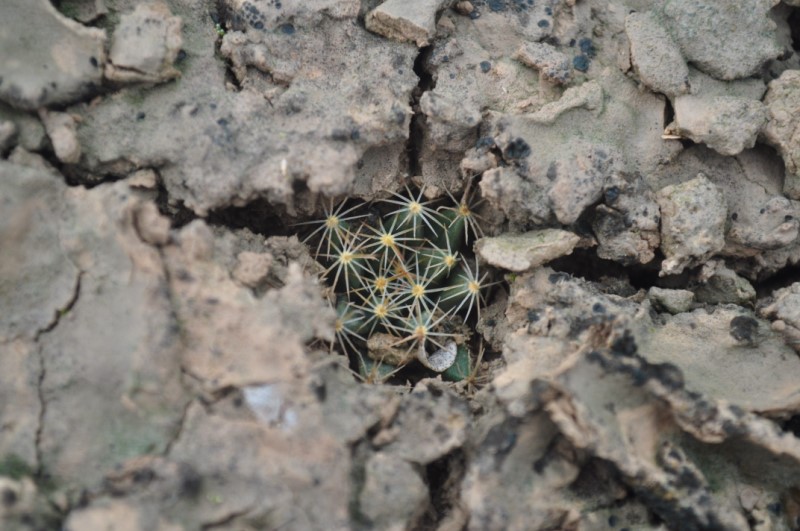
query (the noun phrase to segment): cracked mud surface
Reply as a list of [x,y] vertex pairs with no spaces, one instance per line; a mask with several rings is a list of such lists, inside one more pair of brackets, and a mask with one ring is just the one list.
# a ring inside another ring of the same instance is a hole
[[[360,529],[514,530],[555,529],[800,529],[800,7],[796,0],[385,0],[60,0],[5,0],[0,7],[5,24],[0,43],[0,528],[33,530]],[[335,339],[336,311],[301,223],[320,219],[331,201],[384,199],[408,186],[440,204],[468,192],[477,200],[482,236],[465,248],[496,281],[467,341],[475,369],[455,384],[420,365],[383,384],[360,382]]]

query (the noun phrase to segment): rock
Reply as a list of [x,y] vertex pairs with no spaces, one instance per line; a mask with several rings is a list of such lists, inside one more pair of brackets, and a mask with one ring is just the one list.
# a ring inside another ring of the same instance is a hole
[[522,272],[537,267],[562,256],[569,255],[581,238],[570,232],[558,229],[542,229],[516,235],[506,234],[495,237],[481,238],[475,243],[475,251],[482,260],[494,266],[516,272]]
[[640,354],[652,364],[670,363],[680,369],[687,390],[700,393],[712,400],[734,404],[744,409],[778,416],[797,407],[800,402],[794,383],[800,374],[800,360],[779,334],[770,329],[770,323],[737,306],[721,305],[715,307],[713,313],[701,308],[671,316],[665,315],[666,322],[649,333],[640,335],[638,341]]
[[48,172],[23,167],[3,161],[0,165],[0,207],[4,213],[0,220],[0,247],[5,250],[0,255],[0,315],[0,343],[22,338],[32,339],[57,322],[60,313],[68,309],[76,294],[80,272],[62,243],[59,215],[63,210],[62,197],[67,190],[63,182]]
[[81,152],[81,147],[78,141],[76,133],[77,125],[74,117],[69,114],[60,112],[47,111],[43,109],[39,113],[41,119],[50,138],[53,148],[58,159],[65,164],[75,164],[80,160]]
[[478,109],[465,106],[464,102],[452,101],[446,96],[441,95],[434,90],[424,92],[420,100],[420,108],[426,117],[426,139],[432,140],[439,149],[462,152],[473,145],[475,134],[481,120],[481,114]]
[[0,156],[13,146],[16,140],[17,132],[17,128],[13,121],[0,121]]
[[596,207],[592,227],[598,242],[597,255],[602,258],[619,262],[623,264],[648,263],[654,258],[654,252],[660,245],[660,210],[653,193],[641,178],[614,173],[606,182],[604,192],[604,203]]
[[695,293],[691,291],[682,289],[664,289],[653,286],[648,291],[648,297],[657,308],[665,310],[672,314],[676,314],[689,311],[692,305]]
[[43,125],[37,115],[15,109],[0,102],[0,121],[8,121],[14,124],[17,132],[16,143],[23,148],[29,151],[40,151],[45,145],[47,136]]
[[668,0],[658,7],[664,16],[664,22],[680,48],[684,57],[703,71],[719,79],[729,80],[747,77],[756,73],[765,62],[778,56],[782,51],[777,41],[776,24],[770,19],[769,11],[777,2],[773,0],[745,0],[733,3],[716,0]]
[[414,0],[410,1],[398,0],[387,0],[367,14],[365,21],[367,29],[388,38],[402,42],[415,42],[418,47],[427,46],[434,36],[436,29],[436,13],[445,5],[446,0]]
[[375,437],[389,442],[381,449],[388,454],[413,463],[427,465],[463,445],[466,440],[469,421],[468,411],[465,402],[446,390],[435,400],[430,400],[431,392],[420,388],[409,395],[403,400],[391,425]]
[[118,82],[149,82],[154,83],[166,81],[181,75],[173,66],[182,45],[182,21],[180,17],[172,16],[166,4],[159,2],[138,4],[132,12],[123,14],[113,34],[105,76],[110,80]]
[[545,189],[538,187],[533,183],[524,178],[511,168],[505,167],[486,169],[480,183],[482,197],[490,202],[492,206],[504,214],[515,227],[526,227],[531,220],[537,223],[543,223],[547,221],[551,214]]
[[756,292],[750,282],[738,275],[732,270],[725,266],[724,262],[712,260],[703,265],[700,275],[701,284],[694,289],[695,296],[698,302],[713,304],[731,304],[746,305],[752,302],[756,296]]
[[170,219],[162,215],[154,203],[149,202],[143,204],[134,211],[134,225],[140,238],[145,242],[155,246],[162,246],[168,243],[170,236],[170,230],[171,224]]
[[797,110],[800,106],[800,71],[794,70],[787,70],[777,79],[771,82],[764,101],[768,111],[768,119],[762,133],[764,140],[776,148],[784,160],[786,171],[786,177],[784,187],[784,193],[793,199],[800,200],[800,126],[797,122]]
[[[62,16],[48,0],[6,0],[0,7],[0,19],[10,21],[25,20],[26,24],[10,24],[0,36],[0,47],[7,58],[0,62],[0,100],[20,109],[35,110],[41,107],[56,104],[62,105],[74,102],[91,94],[99,88],[102,78],[102,70],[105,60],[104,48],[106,36],[103,30],[88,28]],[[36,45],[32,46],[28,40],[31,35],[35,36]]]
[[551,124],[560,116],[564,113],[573,109],[580,108],[584,108],[590,111],[596,111],[600,110],[603,103],[603,91],[601,86],[597,82],[592,80],[584,83],[577,87],[571,87],[566,90],[559,100],[545,105],[540,109],[531,115],[531,119],[538,123],[547,124]]
[[573,143],[571,155],[551,163],[547,170],[547,177],[551,182],[548,195],[553,213],[559,222],[566,225],[576,222],[584,210],[600,198],[606,181],[615,173],[619,156],[613,150],[601,145],[593,145],[579,141]]
[[359,497],[361,511],[376,529],[408,529],[413,528],[427,508],[429,501],[427,487],[410,463],[400,458],[382,453],[376,453],[369,458],[365,466],[365,481]]
[[763,317],[773,320],[772,329],[784,336],[786,343],[800,354],[800,283],[793,283],[793,284],[775,291],[772,296],[773,300],[759,311]]
[[671,97],[687,93],[689,89],[689,73],[688,68],[679,48],[659,19],[657,14],[651,11],[630,13],[625,20],[625,30],[630,42],[631,59],[636,73],[644,84],[654,91],[662,93]]
[[570,59],[567,55],[559,51],[556,47],[546,43],[531,42],[523,45],[515,53],[514,58],[526,65],[539,70],[541,76],[548,81],[554,83],[563,85],[569,83],[572,78],[572,68]]
[[261,285],[266,279],[269,273],[274,259],[272,255],[267,253],[258,253],[247,251],[242,251],[237,257],[237,263],[233,272],[234,279],[246,286],[251,288],[255,288]]
[[[410,119],[409,97],[418,80],[412,68],[417,47],[376,37],[357,24],[358,4],[337,2],[289,2],[251,1],[225,0],[221,5],[222,21],[229,30],[219,46],[205,10],[181,10],[186,58],[181,64],[180,89],[173,84],[127,87],[91,106],[72,109],[84,119],[77,132],[84,152],[77,176],[122,177],[142,168],[156,168],[169,198],[204,216],[214,209],[247,204],[260,199],[278,207],[277,216],[314,209],[307,194],[295,193],[295,189],[332,196],[352,191],[360,174],[360,189],[371,199],[377,190],[397,189],[399,177],[407,168],[404,157]],[[337,55],[337,65],[332,68],[330,49],[342,50],[351,46],[351,53]],[[232,92],[224,87],[231,72],[242,90]],[[367,91],[375,105],[363,105]],[[335,70],[343,76],[321,75]],[[220,54],[231,64],[219,61]]]
[[743,150],[754,146],[759,132],[766,122],[767,118],[766,107],[758,101],[735,97],[723,97],[707,98],[700,96],[685,95],[675,98],[675,126],[670,131],[698,142],[702,142],[724,155],[735,155]]
[[685,267],[691,267],[708,259],[724,247],[724,229],[727,212],[724,198],[719,189],[701,173],[695,179],[681,184],[668,186],[658,191],[656,197],[661,210],[661,232],[662,250],[667,258],[662,264],[660,275],[679,274]]

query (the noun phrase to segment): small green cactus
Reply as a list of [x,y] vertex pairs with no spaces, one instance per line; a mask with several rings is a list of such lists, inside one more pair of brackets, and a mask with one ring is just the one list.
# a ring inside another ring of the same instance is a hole
[[323,277],[336,294],[336,319],[335,330],[338,344],[365,381],[383,381],[403,368],[388,363],[367,351],[367,344],[376,333],[383,340],[389,336],[389,347],[405,351],[407,360],[419,359],[425,366],[432,367],[430,355],[447,351],[456,352],[455,343],[459,343],[457,361],[436,371],[442,372],[452,367],[445,377],[457,380],[469,364],[464,335],[464,324],[480,318],[480,308],[485,305],[488,273],[481,275],[476,261],[469,248],[469,242],[482,234],[474,208],[466,199],[425,201],[423,191],[406,189],[406,195],[394,194],[391,198],[369,204],[364,203],[331,205],[325,209],[325,219],[300,224],[314,227],[304,240],[316,249],[315,258],[325,266]]

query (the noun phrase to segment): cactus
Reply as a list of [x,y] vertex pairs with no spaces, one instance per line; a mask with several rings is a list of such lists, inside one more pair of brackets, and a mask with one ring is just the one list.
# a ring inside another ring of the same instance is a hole
[[[365,381],[381,381],[403,368],[390,365],[365,349],[372,334],[384,334],[397,339],[389,347],[405,350],[428,368],[428,354],[445,351],[447,343],[460,342],[458,362],[464,364],[464,324],[480,319],[480,308],[485,305],[485,293],[489,286],[488,273],[480,274],[477,263],[469,248],[469,243],[482,234],[472,204],[465,198],[459,201],[450,196],[450,200],[423,201],[424,190],[413,191],[407,187],[406,192],[381,201],[346,206],[345,202],[325,208],[325,219],[302,223],[313,228],[304,241],[316,249],[315,256],[324,266],[323,278],[336,293],[336,336],[339,349],[348,356]],[[448,371],[449,379],[462,371]]]

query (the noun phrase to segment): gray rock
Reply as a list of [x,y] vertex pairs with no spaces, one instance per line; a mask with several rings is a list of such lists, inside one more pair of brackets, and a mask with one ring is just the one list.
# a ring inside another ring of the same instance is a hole
[[724,198],[720,190],[701,173],[695,179],[681,184],[668,186],[658,191],[656,197],[660,207],[662,220],[661,231],[662,250],[666,257],[662,265],[660,275],[678,274],[685,268],[702,263],[724,247],[724,228],[727,215],[727,209]]
[[598,242],[597,255],[602,258],[619,262],[623,264],[648,263],[654,258],[654,252],[660,245],[660,210],[653,193],[641,178],[615,174],[606,181],[604,192],[604,203],[596,206],[592,227]]
[[724,155],[735,155],[743,150],[754,146],[759,132],[767,120],[767,111],[763,104],[759,101],[735,97],[708,97],[689,95],[676,97],[674,104],[675,112],[675,125],[673,131],[696,142],[702,142]]
[[49,111],[42,109],[39,114],[41,120],[49,137],[57,158],[62,162],[66,164],[75,164],[80,160],[81,152],[81,147],[78,141],[76,133],[77,125],[74,118],[70,114],[66,113]]
[[4,121],[0,121],[0,155],[4,154],[7,150],[13,146],[16,141],[17,133],[17,128],[15,123],[9,120]]
[[[417,47],[385,40],[355,24],[359,6],[334,2],[284,2],[280,11],[268,1],[246,2],[265,18],[245,23],[252,13],[233,0],[224,7],[231,25],[217,52],[213,31],[203,10],[182,10],[184,47],[187,54],[178,91],[173,84],[125,89],[91,107],[74,109],[84,120],[77,131],[84,153],[80,165],[82,176],[123,176],[138,168],[157,167],[170,198],[201,214],[226,206],[243,205],[260,198],[291,211],[295,208],[313,209],[307,195],[295,204],[295,189],[335,196],[353,189],[357,175],[363,175],[359,189],[374,197],[373,181],[395,188],[407,166],[402,165],[410,118],[409,97],[418,80],[412,69]],[[231,61],[230,67],[243,89],[237,92],[226,90],[226,65],[218,59],[219,52]],[[352,50],[333,59],[331,48]],[[374,104],[363,105],[366,92]]]
[[438,94],[435,89],[424,93],[420,99],[420,108],[426,117],[426,126],[425,137],[436,145],[437,149],[462,152],[473,145],[476,132],[481,120],[481,112],[476,108],[465,106],[464,102],[451,100],[448,96]]
[[784,186],[784,193],[793,199],[800,199],[800,126],[797,120],[797,110],[800,106],[800,71],[794,70],[787,70],[780,77],[769,84],[769,88],[764,100],[768,110],[768,118],[767,123],[763,130],[763,138],[778,150],[784,161],[786,169],[786,178]]
[[753,302],[756,296],[756,292],[750,282],[738,275],[721,261],[712,260],[703,265],[700,275],[701,284],[694,289],[695,296],[698,302],[713,304],[731,304],[746,305]]
[[369,458],[365,466],[365,481],[359,497],[361,511],[377,529],[407,529],[414,528],[419,519],[425,511],[429,503],[427,487],[411,464],[400,458],[382,453],[376,453]]
[[681,50],[684,57],[703,71],[719,79],[729,80],[747,77],[757,72],[764,63],[778,56],[782,50],[777,41],[776,24],[769,18],[769,12],[778,0],[744,0],[733,2],[718,0],[668,0],[658,7],[665,17],[664,21]]
[[631,59],[636,73],[644,84],[654,91],[662,93],[672,97],[689,92],[689,73],[688,68],[679,49],[655,12],[637,12],[627,15],[625,22],[625,30],[630,42]]
[[572,69],[570,57],[558,50],[555,46],[546,43],[530,42],[521,46],[513,57],[526,65],[538,70],[543,78],[553,83],[564,85],[570,82],[572,78]]
[[12,122],[15,126],[17,131],[16,143],[23,148],[30,151],[40,151],[45,145],[47,140],[47,136],[43,125],[35,114],[22,111],[8,106],[0,101],[0,120]]
[[448,0],[387,0],[366,15],[365,22],[367,29],[388,38],[404,42],[415,42],[417,46],[422,47],[428,45],[435,35],[436,29],[436,14]]
[[[3,57],[0,61],[0,99],[15,107],[28,110],[54,104],[69,104],[94,92],[101,82],[104,62],[105,31],[93,28],[87,28],[61,15],[48,0],[8,0],[0,3],[0,19],[7,21],[25,21],[25,23],[9,23],[0,36],[0,48],[3,52]],[[30,36],[35,36],[36,44],[30,45]]]
[[658,308],[666,311],[672,314],[676,314],[689,311],[691,308],[695,294],[691,291],[682,289],[665,289],[653,286],[648,291],[648,297],[653,304]]
[[775,291],[769,304],[760,309],[760,315],[771,320],[772,324],[771,328],[784,336],[786,343],[796,351],[800,353],[800,283],[796,282],[789,286]]
[[571,87],[566,90],[559,100],[545,105],[537,111],[531,114],[531,119],[542,124],[551,124],[563,114],[571,110],[579,108],[583,108],[590,111],[600,111],[603,103],[603,89],[596,81],[592,80],[584,83],[576,87]]
[[5,250],[0,255],[0,316],[0,343],[20,338],[32,339],[57,321],[60,313],[68,308],[75,295],[78,283],[79,270],[62,244],[59,216],[64,207],[61,198],[67,189],[61,180],[48,172],[23,167],[3,161],[0,165],[0,204],[4,213],[0,220],[0,247]]
[[430,400],[431,392],[418,385],[416,390],[403,400],[391,425],[376,435],[375,440],[385,445],[382,451],[413,463],[426,465],[443,456],[464,444],[468,435],[469,417],[466,403],[447,390],[434,401]]
[[558,229],[541,229],[519,234],[504,234],[500,236],[479,239],[475,245],[475,251],[482,260],[494,266],[511,271],[520,272],[535,268],[559,257],[571,254],[581,237],[570,232]]
[[113,33],[105,76],[110,80],[118,82],[162,82],[178,76],[181,73],[172,66],[182,46],[181,28],[182,24],[180,17],[172,16],[167,5],[160,2],[154,2],[147,4],[138,4],[133,11],[122,15],[118,25]]

